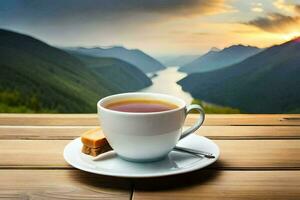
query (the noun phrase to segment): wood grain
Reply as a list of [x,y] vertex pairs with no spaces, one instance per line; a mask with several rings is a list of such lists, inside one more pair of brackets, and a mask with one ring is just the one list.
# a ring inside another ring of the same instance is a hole
[[64,160],[63,155],[63,150],[66,145],[69,141],[65,140],[0,140],[0,166],[5,168],[12,167],[23,167],[28,168],[32,167],[55,168],[63,167],[71,168]]
[[270,199],[274,200],[299,199],[300,195],[300,171],[225,171],[203,170],[196,172],[178,176],[162,178],[139,180],[135,180],[135,189],[133,195],[133,200],[155,200],[162,199],[166,200],[181,199],[187,200],[188,199],[244,199],[251,200]]
[[[221,169],[296,169],[300,169],[300,140],[214,140],[219,146],[221,150],[221,155],[219,161],[211,167]],[[0,168],[7,168],[11,167],[18,168],[30,168],[34,167],[49,168],[70,168],[70,166],[64,161],[62,153],[65,146],[69,141],[65,140],[0,140]]]
[[1,179],[0,184],[0,199],[74,199],[83,199],[87,200],[91,199],[129,199],[131,194],[131,189],[130,182],[124,179],[115,179],[108,177],[91,174],[75,170],[0,170],[0,175]]
[[[79,136],[84,131],[98,126],[97,115],[91,114],[0,114],[0,199],[114,199],[194,199],[300,199],[300,115],[207,115],[205,125],[196,133],[214,139],[221,149],[221,155],[218,162],[207,168],[186,174],[168,177],[144,179],[123,179],[91,174],[74,169],[65,162],[62,155],[65,145],[72,139]],[[195,122],[197,115],[189,115],[184,125],[189,126]]]
[[[233,139],[300,139],[300,126],[204,126],[199,129],[195,132],[199,135],[202,135],[207,137],[211,139],[221,139],[219,140],[226,139],[228,140]],[[1,133],[1,128],[0,131]]]
[[282,169],[286,168],[293,169],[291,168],[300,169],[300,140],[215,140],[216,144],[218,144],[220,148],[221,152],[220,158],[217,163],[213,166],[217,168],[236,169],[244,168],[245,169],[249,168],[250,169],[266,168],[273,169]]
[[31,125],[35,126],[40,125],[54,126],[61,125],[59,126],[72,125],[70,126],[75,125],[75,126],[80,125],[92,126],[100,124],[99,123],[96,114],[0,114],[0,125]]
[[84,132],[88,130],[95,128],[99,126],[0,126],[0,139],[8,139],[17,140],[21,139],[38,140],[62,140],[73,139],[80,136]]
[[[96,114],[0,114],[0,125],[27,125],[25,126],[38,125],[55,126],[59,125],[66,126],[66,125],[73,126],[93,126],[99,124]],[[208,114],[204,123],[204,125],[263,125],[291,125],[300,126],[300,114],[285,114],[271,115],[265,114],[259,115],[237,114],[226,115]],[[186,125],[190,125],[194,123],[197,118],[197,114],[189,114],[186,121]]]
[[[204,126],[195,132],[198,134],[208,137],[212,139],[253,139],[300,139],[300,126]],[[46,140],[60,140],[73,139],[80,136],[83,132],[98,126],[0,126],[0,139],[12,139]]]
[[[260,126],[265,125],[271,126],[278,125],[283,126],[290,125],[299,126],[300,124],[300,115],[298,114],[293,114],[289,115],[285,114],[277,114],[273,115],[263,114],[220,114],[222,115],[216,114],[207,114],[205,120],[204,125],[209,125],[209,126],[213,125],[222,126],[226,125],[227,126],[243,126],[256,125]],[[194,124],[198,117],[196,114],[188,115],[188,116],[186,120],[185,125],[190,125]]]

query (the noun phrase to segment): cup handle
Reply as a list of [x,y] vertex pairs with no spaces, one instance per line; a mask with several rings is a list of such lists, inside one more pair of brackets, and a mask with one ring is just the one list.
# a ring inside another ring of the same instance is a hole
[[182,139],[194,132],[203,124],[205,117],[205,113],[204,109],[199,105],[193,104],[186,107],[186,116],[189,115],[187,114],[193,110],[197,110],[195,111],[199,112],[200,116],[199,118],[193,126],[184,131],[181,135],[180,139]]

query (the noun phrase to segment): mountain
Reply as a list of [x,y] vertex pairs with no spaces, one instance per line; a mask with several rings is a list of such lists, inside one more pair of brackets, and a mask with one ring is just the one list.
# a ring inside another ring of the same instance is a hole
[[76,51],[80,53],[92,56],[101,57],[108,57],[117,58],[127,62],[137,67],[145,73],[148,73],[157,71],[161,70],[165,68],[161,63],[150,56],[141,51],[137,49],[127,49],[123,47],[117,46],[113,47],[107,48],[94,47],[96,48],[86,48],[82,47],[68,48],[70,50]]
[[209,50],[212,51],[219,52],[220,50],[220,49],[216,47],[213,47]]
[[135,66],[119,59],[114,58],[96,57],[69,51],[72,55],[76,57],[80,60],[87,66],[104,79],[110,82],[111,85],[118,87],[122,86],[122,90],[127,92],[132,91],[136,91],[151,85],[152,83],[150,79],[139,69]]
[[[134,67],[135,74],[130,74],[130,69],[127,74],[117,75],[121,66],[125,66],[122,72],[127,71],[129,67],[129,64],[119,60],[113,59],[103,59],[103,62],[110,62],[103,67],[110,67],[116,70],[114,80],[108,77],[113,73],[109,71],[101,73],[93,69],[88,65],[76,57],[66,52],[49,45],[32,37],[10,31],[0,29],[0,112],[96,112],[96,103],[100,98],[111,94],[128,91],[133,91],[139,87],[142,88],[150,83],[148,78]],[[132,88],[128,88],[125,81],[120,84],[115,84],[119,77],[124,80],[124,77],[131,81]],[[139,79],[134,77],[139,75],[144,81],[143,85]],[[97,58],[99,67],[101,58]]]
[[238,63],[225,68],[210,72],[202,73],[196,73],[189,75],[178,82],[182,86],[184,90],[190,92],[193,97],[202,99],[205,101],[221,105],[225,105],[235,108],[239,108],[242,112],[253,113],[300,113],[300,38],[279,45],[273,46],[261,52]]
[[182,66],[192,61],[198,57],[198,55],[182,55],[180,56],[162,56],[157,58],[160,62],[166,66]]
[[188,73],[202,72],[206,72],[215,70],[234,64],[239,62],[259,52],[260,50],[259,48],[250,46],[238,45],[233,45],[222,50],[216,49],[218,48],[213,48],[207,53],[203,55],[191,62],[181,67],[179,70],[180,71]]

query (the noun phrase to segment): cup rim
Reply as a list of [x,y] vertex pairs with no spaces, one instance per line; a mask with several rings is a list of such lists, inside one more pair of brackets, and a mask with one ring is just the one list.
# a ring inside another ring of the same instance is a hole
[[[177,97],[171,95],[158,93],[142,92],[130,92],[126,93],[121,93],[107,96],[101,99],[97,102],[97,106],[98,110],[99,108],[107,112],[124,115],[157,115],[171,113],[176,112],[186,107],[186,102],[183,100]],[[129,95],[153,96],[158,96],[170,98],[175,100],[176,101],[180,102],[180,105],[175,104],[179,107],[177,108],[165,111],[153,112],[127,112],[112,110],[104,107],[102,104],[110,99],[123,96],[131,96]]]

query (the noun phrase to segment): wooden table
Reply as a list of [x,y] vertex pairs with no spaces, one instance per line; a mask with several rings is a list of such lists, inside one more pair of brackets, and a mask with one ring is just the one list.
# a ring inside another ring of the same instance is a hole
[[[162,178],[140,179],[132,179],[116,178],[91,174],[74,169],[65,162],[62,154],[64,147],[70,140],[79,136],[82,132],[98,125],[96,114],[74,114],[70,115],[58,114],[0,114],[0,199],[121,199],[133,199],[137,200],[154,199],[264,199],[300,199],[300,115],[208,115],[204,125],[197,133],[211,138],[219,145],[221,152],[220,159],[213,165],[207,168],[186,174]],[[186,121],[186,125],[192,124],[197,117],[191,114]]]

